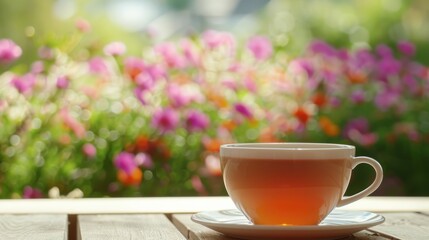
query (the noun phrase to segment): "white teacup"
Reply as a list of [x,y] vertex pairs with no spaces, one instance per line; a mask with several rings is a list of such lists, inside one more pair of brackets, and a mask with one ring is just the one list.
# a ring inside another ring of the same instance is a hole
[[[222,145],[220,150],[221,164],[224,182],[228,193],[236,205],[254,224],[273,225],[315,225],[320,223],[333,209],[350,203],[369,195],[378,188],[381,183],[383,175],[382,166],[375,160],[368,157],[355,157],[355,147],[350,145],[319,143],[243,143],[241,144],[230,144]],[[377,174],[372,184],[364,190],[350,197],[345,197],[344,194],[348,186],[353,168],[362,163],[370,164]]]

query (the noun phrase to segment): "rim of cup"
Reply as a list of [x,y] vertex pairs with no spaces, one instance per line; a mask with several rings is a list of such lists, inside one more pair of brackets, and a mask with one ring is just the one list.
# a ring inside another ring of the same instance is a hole
[[313,143],[291,142],[286,143],[234,143],[221,145],[220,152],[221,157],[256,159],[280,159],[295,160],[302,159],[313,160],[318,159],[322,160],[345,159],[353,158],[355,154],[355,147],[351,145],[331,143]]

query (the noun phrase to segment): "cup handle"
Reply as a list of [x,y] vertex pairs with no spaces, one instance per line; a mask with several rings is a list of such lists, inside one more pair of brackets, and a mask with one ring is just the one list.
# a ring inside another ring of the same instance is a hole
[[337,207],[340,207],[348,204],[367,196],[376,190],[380,185],[382,181],[383,177],[383,171],[381,165],[374,159],[369,157],[359,156],[360,157],[355,157],[353,158],[352,169],[353,169],[358,165],[362,163],[365,163],[370,165],[374,168],[376,175],[375,179],[371,185],[362,191],[354,195],[348,197],[344,197],[338,202]]

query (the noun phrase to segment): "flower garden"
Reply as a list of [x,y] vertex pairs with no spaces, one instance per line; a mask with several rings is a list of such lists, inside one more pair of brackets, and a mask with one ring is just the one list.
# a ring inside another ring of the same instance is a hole
[[[300,141],[305,142],[336,142],[357,145],[357,155],[367,155],[379,160],[385,171],[385,179],[377,194],[382,195],[429,195],[428,183],[429,158],[429,68],[414,59],[415,47],[411,42],[399,41],[394,47],[381,44],[373,48],[344,49],[335,47],[321,40],[314,40],[303,53],[292,55],[278,46],[267,36],[255,35],[244,40],[232,33],[211,30],[159,43],[143,44],[139,54],[129,53],[126,44],[119,41],[113,42],[80,44],[80,40],[86,38],[90,24],[80,19],[76,24],[76,32],[69,40],[59,43],[33,43],[39,57],[31,64],[16,64],[24,50],[11,39],[0,39],[0,198],[68,197],[222,195],[226,194],[222,180],[218,155],[219,146],[224,143]],[[356,191],[371,182],[372,170],[360,167],[353,177],[350,191]]]

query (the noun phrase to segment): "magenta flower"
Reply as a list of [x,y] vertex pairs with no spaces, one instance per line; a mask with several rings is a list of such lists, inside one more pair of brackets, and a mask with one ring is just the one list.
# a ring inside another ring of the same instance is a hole
[[419,89],[419,84],[415,78],[411,75],[407,74],[402,79],[403,84],[405,85],[405,89],[407,89],[413,94],[414,94],[418,93]]
[[205,32],[204,31],[202,39],[205,46],[209,49],[213,49],[218,48],[222,46],[227,48],[231,54],[233,54],[235,50],[235,40],[232,34],[225,32],[216,31],[212,30],[209,30]]
[[366,95],[364,91],[360,89],[353,91],[351,95],[351,101],[356,104],[363,103],[365,100],[366,99]]
[[273,50],[271,42],[268,38],[261,36],[254,36],[248,41],[247,46],[248,48],[253,54],[256,59],[263,60],[269,58],[272,54]]
[[319,54],[323,56],[330,57],[337,57],[337,50],[326,42],[319,40],[315,40],[317,41],[312,42],[309,47],[310,51],[314,54]]
[[69,80],[67,76],[61,76],[57,78],[56,87],[59,89],[64,89],[68,88],[69,84]]
[[388,77],[393,76],[399,74],[400,71],[402,66],[400,61],[397,60],[393,58],[387,57],[380,60],[377,66],[378,75],[381,81],[387,81]]
[[15,60],[20,57],[22,53],[22,49],[11,40],[7,39],[1,39],[0,42],[0,63],[4,62],[5,63],[9,63]]
[[358,69],[365,68],[369,68],[373,67],[376,62],[376,60],[373,54],[367,49],[359,49],[354,55],[352,60],[351,61],[353,67],[357,67]]
[[108,44],[103,49],[105,54],[109,56],[118,56],[123,55],[126,51],[126,47],[124,43],[120,42],[112,42]]
[[107,65],[104,59],[100,57],[94,57],[88,61],[88,67],[90,72],[100,74],[108,74],[109,72],[109,70]]
[[377,134],[371,132],[370,133],[368,120],[364,118],[357,118],[349,121],[346,125],[344,132],[345,137],[363,146],[368,146],[372,145],[376,142],[378,138]]
[[138,87],[134,89],[134,94],[135,96],[139,101],[142,105],[146,105],[147,103],[147,101],[145,97],[146,97],[146,92],[148,92],[144,89],[140,87]]
[[96,156],[97,152],[97,150],[94,145],[90,143],[87,143],[83,145],[82,150],[85,155],[90,158],[92,158]]
[[246,118],[250,119],[253,118],[253,115],[249,107],[242,103],[236,103],[234,106],[234,110]]
[[384,44],[381,44],[377,46],[376,51],[378,55],[382,58],[392,58],[393,56],[392,50],[388,46]]
[[29,73],[22,76],[14,76],[11,81],[11,84],[22,94],[30,92],[32,90],[36,83],[36,77],[34,74],[30,73]]
[[121,170],[127,173],[127,174],[131,174],[136,167],[137,169],[137,164],[134,158],[136,157],[132,154],[127,152],[121,152],[115,157],[114,162],[115,165],[117,169]]
[[403,54],[407,56],[413,56],[415,53],[415,46],[410,42],[406,41],[402,41],[397,44],[397,46],[398,50]]
[[195,110],[192,110],[188,112],[186,118],[186,126],[188,130],[192,132],[197,131],[202,131],[206,129],[209,125],[210,121],[208,117],[203,113],[199,111]]
[[164,109],[160,109],[153,114],[152,123],[153,126],[163,132],[174,130],[177,126],[179,122],[179,114],[174,110],[170,108],[166,108]]
[[42,198],[43,196],[42,192],[39,189],[31,187],[32,186],[26,186],[23,191],[23,198],[28,199]]
[[375,98],[375,105],[381,110],[386,110],[398,103],[400,97],[400,93],[396,91],[386,89],[379,92]]

